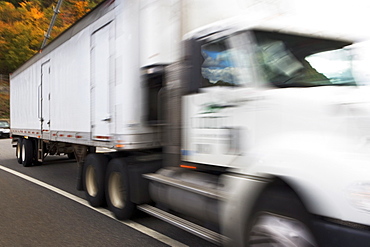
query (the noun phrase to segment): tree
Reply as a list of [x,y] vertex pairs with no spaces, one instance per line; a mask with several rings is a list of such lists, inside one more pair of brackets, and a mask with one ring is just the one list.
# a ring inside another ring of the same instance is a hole
[[[41,45],[53,14],[53,3],[56,4],[58,0],[44,0],[14,1],[0,1],[0,74],[7,74],[13,71],[39,51]],[[67,28],[88,12],[100,1],[94,0],[64,0],[61,10],[54,28],[51,35],[51,40],[57,36]]]
[[[0,74],[8,74],[14,71],[26,61],[39,51],[44,35],[47,30],[53,14],[53,5],[56,5],[57,0],[14,0],[4,1],[0,0]],[[64,0],[61,10],[61,14],[58,16],[56,24],[52,32],[53,39],[103,0]],[[9,118],[9,95],[7,90],[0,92],[0,118]],[[4,81],[0,81],[0,87],[4,88],[8,87],[8,82]]]
[[70,0],[65,0],[63,7],[62,5],[60,17],[62,19],[64,26],[69,26],[75,22],[88,12],[90,10],[88,1]]
[[9,0],[7,1],[0,1],[1,2],[8,2],[12,4],[17,7],[21,6],[19,5],[22,1],[23,3],[23,0]]
[[17,9],[13,4],[6,2],[0,3],[0,16],[2,16],[0,23],[0,73],[7,73],[13,71],[38,51],[41,42],[43,37],[44,31],[48,24],[44,13],[39,1],[26,1],[20,3]]

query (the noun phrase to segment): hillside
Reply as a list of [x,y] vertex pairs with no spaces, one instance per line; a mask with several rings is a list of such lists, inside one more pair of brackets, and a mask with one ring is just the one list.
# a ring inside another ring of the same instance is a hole
[[[32,1],[22,0],[7,0],[9,1],[0,0],[0,119],[5,118],[9,118],[9,84],[7,80],[3,80],[2,75],[7,75],[11,73],[35,54],[39,51],[46,32],[48,28],[54,12],[54,8],[59,0],[36,0]],[[52,31],[50,41],[57,36],[97,5],[104,0],[64,0]]]
[[8,119],[9,117],[9,83],[6,81],[0,80],[0,119]]
[[[22,64],[39,51],[45,34],[48,29],[51,20],[54,13],[54,8],[58,0],[49,0],[21,1],[13,0],[6,1],[0,0],[0,74],[7,74],[11,73],[15,70]],[[66,29],[87,13],[99,3],[104,0],[64,0],[62,4],[50,37],[50,41]]]

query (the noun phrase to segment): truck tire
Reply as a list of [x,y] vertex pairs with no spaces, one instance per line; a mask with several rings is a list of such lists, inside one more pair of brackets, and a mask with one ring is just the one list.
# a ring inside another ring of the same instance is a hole
[[17,162],[20,164],[22,164],[22,140],[20,137],[17,141],[16,152]]
[[108,158],[101,154],[88,154],[85,160],[83,172],[83,184],[86,197],[91,206],[95,207],[104,206],[105,204],[104,183],[106,167],[108,163]]
[[318,246],[312,233],[311,218],[309,214],[306,210],[303,204],[294,192],[288,186],[270,187],[264,192],[257,202],[252,215],[252,223],[248,226],[247,241],[246,246],[282,246],[291,247],[295,246],[306,247],[313,247]]
[[33,144],[32,140],[28,139],[23,139],[22,143],[21,154],[22,164],[24,167],[28,167],[32,166],[33,162],[34,155],[34,151]]
[[129,219],[133,214],[135,210],[135,205],[130,199],[129,181],[128,172],[128,168],[126,163],[123,158],[115,158],[117,159],[112,159],[109,163],[106,175],[106,199],[109,210],[114,214],[117,219],[122,220]]

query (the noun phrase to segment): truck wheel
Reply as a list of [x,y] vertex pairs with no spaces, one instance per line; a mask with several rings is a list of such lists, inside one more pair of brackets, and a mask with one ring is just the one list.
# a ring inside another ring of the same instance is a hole
[[22,164],[22,140],[20,137],[17,141],[16,152],[17,162],[20,164]]
[[115,158],[117,159],[112,159],[109,163],[106,175],[106,199],[108,206],[109,210],[114,213],[115,217],[120,220],[130,219],[135,210],[135,204],[130,201],[130,196],[128,174],[128,168],[123,158]]
[[108,158],[101,154],[88,154],[85,160],[83,174],[83,183],[86,196],[87,200],[89,201],[90,205],[95,207],[104,206],[105,202],[104,186],[104,182],[106,167],[108,163]]
[[32,166],[33,162],[34,153],[33,144],[32,140],[28,139],[23,139],[22,143],[21,154],[22,163],[24,167],[27,167]]
[[303,204],[292,190],[288,186],[284,186],[284,188],[269,188],[263,194],[257,202],[252,218],[252,223],[248,228],[248,242],[246,246],[282,246],[291,247],[295,246],[306,247],[312,247],[317,246],[316,242],[312,233],[310,225],[311,219]]

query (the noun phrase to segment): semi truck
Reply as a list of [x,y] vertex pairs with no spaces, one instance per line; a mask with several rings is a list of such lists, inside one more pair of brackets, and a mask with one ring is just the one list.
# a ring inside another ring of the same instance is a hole
[[354,39],[329,30],[319,30],[293,21],[286,16],[252,11],[247,14],[234,14],[241,1],[121,0],[103,2],[49,44],[12,74],[10,82],[11,134],[18,162],[25,167],[40,165],[48,155],[67,155],[78,162],[77,189],[85,191],[87,201],[94,207],[106,206],[120,220],[130,219],[138,209],[212,242],[225,246],[367,246],[370,242],[370,182],[369,173],[370,151],[370,90],[355,68],[359,61],[353,50]]

